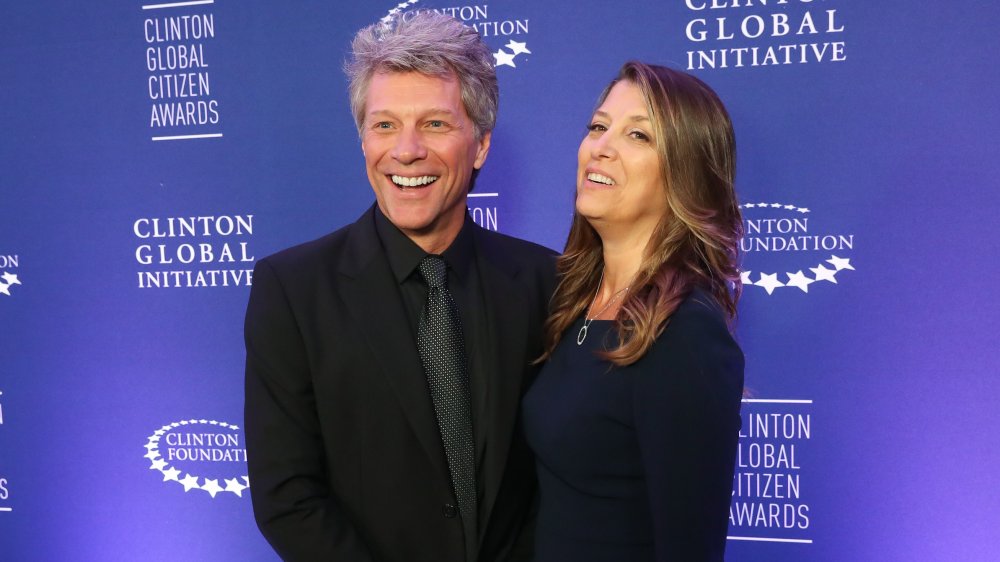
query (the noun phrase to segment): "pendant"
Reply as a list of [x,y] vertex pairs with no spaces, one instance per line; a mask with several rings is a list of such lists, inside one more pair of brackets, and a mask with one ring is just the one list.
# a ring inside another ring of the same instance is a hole
[[588,325],[583,325],[578,333],[577,342],[578,346],[582,344],[585,339],[587,335],[588,329]]

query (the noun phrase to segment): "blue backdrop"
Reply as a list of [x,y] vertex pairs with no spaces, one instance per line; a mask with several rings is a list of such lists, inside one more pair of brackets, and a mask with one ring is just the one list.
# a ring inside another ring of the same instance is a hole
[[747,355],[747,400],[730,524],[729,560],[989,560],[999,551],[1000,495],[995,481],[1000,311],[993,284],[1000,273],[998,246],[989,225],[999,203],[997,4],[987,0],[940,2],[829,0],[507,1],[463,5],[435,0],[351,2],[224,0],[153,4],[122,0],[85,3],[44,0],[0,7],[0,511],[0,560],[275,560],[251,519],[242,436],[242,319],[254,260],[352,221],[373,201],[340,70],[353,32],[386,16],[422,9],[444,10],[478,28],[496,55],[502,103],[491,152],[469,207],[479,223],[560,249],[571,217],[576,151],[597,95],[626,58],[687,68],[714,87],[732,112],[739,148],[738,190],[745,215],[744,295],[737,335]]

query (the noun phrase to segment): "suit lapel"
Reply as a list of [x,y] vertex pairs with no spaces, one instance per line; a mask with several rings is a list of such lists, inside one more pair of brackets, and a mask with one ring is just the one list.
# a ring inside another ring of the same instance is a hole
[[[373,206],[351,228],[344,259],[339,266],[339,291],[357,327],[370,348],[379,375],[385,377],[429,459],[446,481],[450,482],[445,455],[418,351],[405,314],[404,304],[374,227]],[[520,267],[515,259],[496,247],[489,234],[477,227],[475,231],[476,255],[485,301],[485,311],[491,345],[487,348],[486,377],[489,387],[485,417],[487,447],[484,459],[485,476],[480,524],[481,533],[486,529],[503,477],[517,416],[524,373],[531,358],[526,357],[527,344],[525,330],[528,320],[527,304],[515,281]]]
[[384,376],[393,390],[409,422],[433,465],[437,467],[443,477],[450,480],[441,439],[421,362],[396,282],[375,231],[373,207],[360,218],[351,228],[345,259],[340,265],[340,291],[356,325],[368,344],[379,375]]
[[520,265],[500,248],[495,248],[487,233],[476,227],[476,253],[486,305],[486,318],[492,345],[488,347],[487,374],[489,389],[487,401],[486,424],[487,448],[484,460],[486,471],[480,526],[480,532],[486,529],[503,477],[518,410],[523,376],[529,359],[525,356],[527,344],[525,330],[528,318],[526,303],[515,282]]

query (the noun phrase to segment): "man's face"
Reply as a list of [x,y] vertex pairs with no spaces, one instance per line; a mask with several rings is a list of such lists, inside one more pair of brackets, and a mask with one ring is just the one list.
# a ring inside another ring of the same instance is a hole
[[476,140],[473,124],[465,109],[457,80],[434,77],[414,72],[399,73],[377,73],[372,77],[367,94],[362,139],[368,177],[381,210],[390,221],[416,242],[442,240],[449,244],[462,226],[466,211],[466,198],[472,171],[481,167],[489,151],[490,133],[485,133],[482,139]]

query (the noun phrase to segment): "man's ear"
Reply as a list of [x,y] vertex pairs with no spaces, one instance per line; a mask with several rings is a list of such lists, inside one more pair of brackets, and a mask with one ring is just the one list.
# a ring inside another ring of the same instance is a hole
[[479,170],[485,161],[489,151],[492,131],[488,131],[483,134],[482,138],[477,141],[478,143],[476,158],[474,162],[474,168]]

